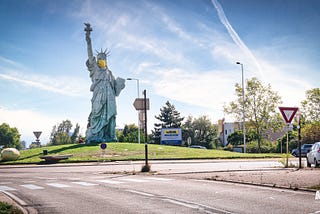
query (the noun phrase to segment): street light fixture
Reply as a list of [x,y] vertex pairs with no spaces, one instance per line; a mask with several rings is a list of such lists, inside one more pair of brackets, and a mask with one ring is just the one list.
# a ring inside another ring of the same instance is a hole
[[243,115],[243,137],[244,149],[244,153],[246,153],[246,136],[245,119],[245,99],[244,95],[245,91],[244,86],[244,77],[243,64],[239,62],[237,62],[235,63],[241,65],[242,77],[242,103],[243,107],[242,111]]
[[[137,98],[139,98],[139,92],[140,94],[139,89],[139,79],[135,78],[127,78],[127,80],[135,80],[137,83]],[[140,145],[140,123],[139,110],[138,113],[138,142]]]

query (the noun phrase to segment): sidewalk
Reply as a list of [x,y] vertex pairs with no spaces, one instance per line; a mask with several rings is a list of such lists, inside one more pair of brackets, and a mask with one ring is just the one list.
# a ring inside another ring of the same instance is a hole
[[255,170],[236,171],[238,170],[232,171],[219,172],[201,173],[182,175],[189,178],[198,179],[202,179],[218,181],[246,184],[264,186],[269,187],[282,188],[296,190],[310,191],[314,191],[320,190],[320,168],[304,168],[300,169],[294,168],[279,168],[275,169]]

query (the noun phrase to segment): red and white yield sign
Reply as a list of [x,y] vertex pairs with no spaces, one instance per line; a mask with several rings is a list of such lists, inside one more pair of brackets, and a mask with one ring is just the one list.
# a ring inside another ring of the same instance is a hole
[[279,109],[286,123],[290,124],[293,119],[295,115],[298,110],[298,108],[296,107],[279,107]]

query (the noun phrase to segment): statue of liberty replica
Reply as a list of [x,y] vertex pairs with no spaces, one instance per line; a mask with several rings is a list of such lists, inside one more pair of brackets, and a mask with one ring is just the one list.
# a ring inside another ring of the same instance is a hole
[[108,68],[107,63],[107,57],[109,53],[107,50],[98,52],[96,57],[93,56],[92,46],[91,41],[90,34],[92,30],[89,23],[85,23],[86,27],[85,28],[87,45],[88,59],[86,62],[86,65],[89,71],[90,76],[92,83],[90,89],[93,93],[91,101],[91,112],[89,116],[86,134],[86,142],[91,143],[112,142],[117,141],[115,129],[116,123],[116,95],[117,97],[125,86],[125,79],[119,77],[115,79],[112,73]]

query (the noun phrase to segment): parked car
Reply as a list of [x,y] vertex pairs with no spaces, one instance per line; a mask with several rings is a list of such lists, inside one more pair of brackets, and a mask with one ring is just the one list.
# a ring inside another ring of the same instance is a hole
[[206,147],[198,145],[194,145],[190,146],[190,148],[194,148],[203,149],[208,149]]
[[[314,145],[312,144],[303,144],[301,147],[301,157],[306,157],[307,153],[312,149],[310,148]],[[293,156],[298,157],[299,157],[299,148],[295,148],[297,149],[293,149],[291,153]]]
[[320,166],[320,142],[316,142],[312,147],[309,153],[307,153],[307,167],[311,167],[311,164],[314,164],[316,168],[317,167]]

